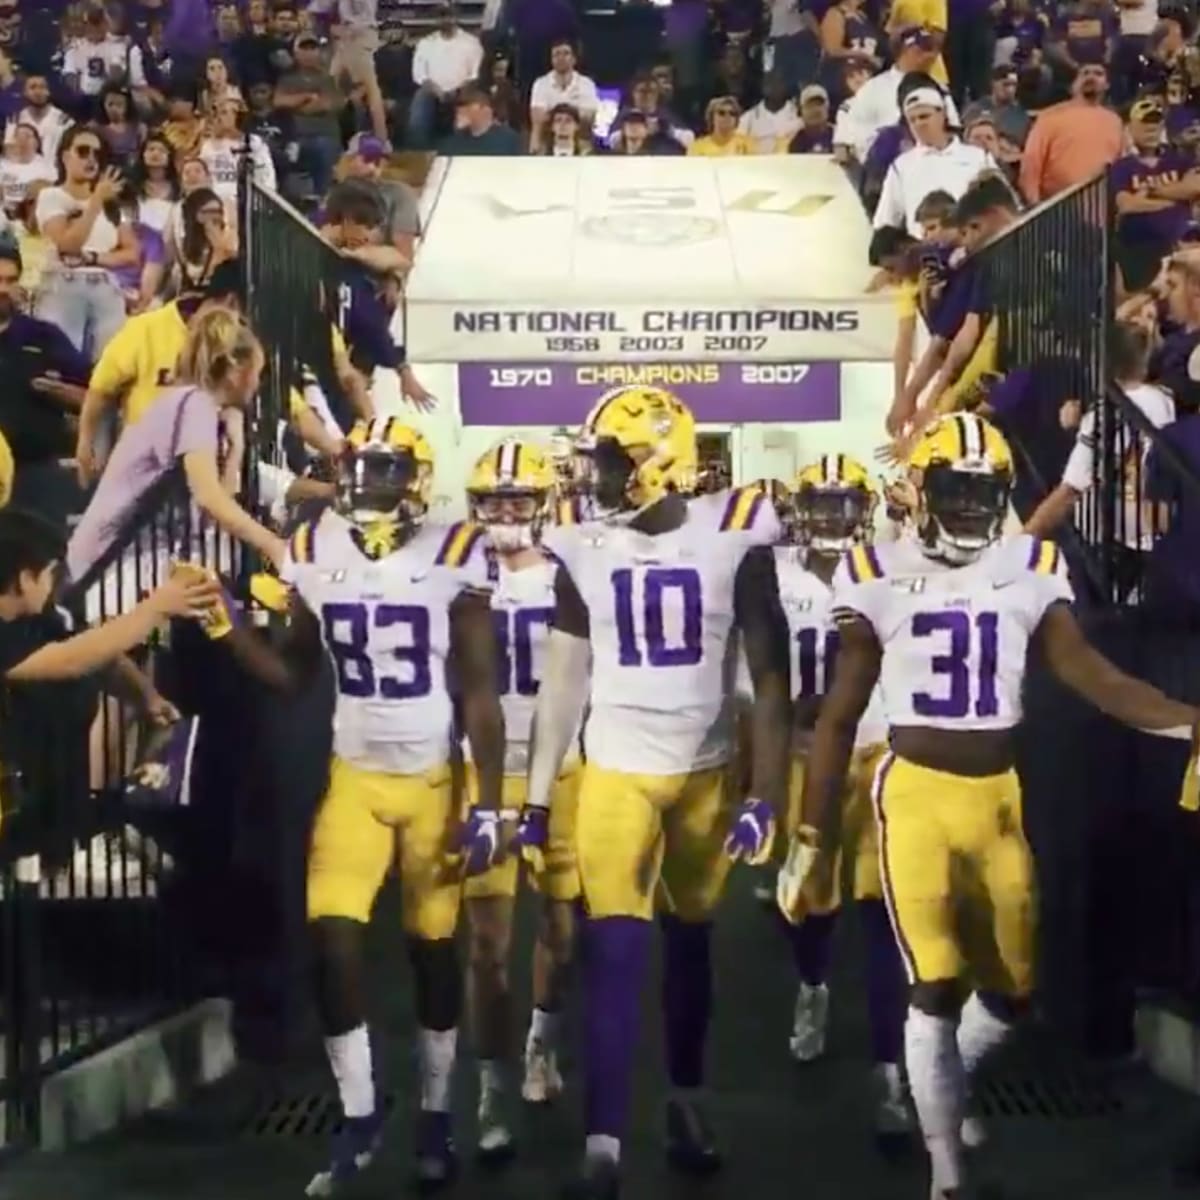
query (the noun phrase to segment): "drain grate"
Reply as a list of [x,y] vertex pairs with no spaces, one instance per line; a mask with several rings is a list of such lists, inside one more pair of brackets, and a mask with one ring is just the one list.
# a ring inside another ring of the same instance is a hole
[[1003,1076],[981,1081],[977,1101],[983,1116],[989,1118],[1027,1118],[1049,1120],[1097,1119],[1118,1115],[1124,1111],[1124,1101],[1105,1080],[1072,1074],[1048,1077],[1025,1077]]
[[[340,1130],[342,1122],[341,1106],[336,1096],[328,1094],[306,1094],[297,1096],[278,1096],[266,1097],[253,1107],[239,1129],[239,1136],[254,1139],[290,1139],[323,1138],[336,1135]],[[390,1113],[395,1105],[395,1095],[384,1095],[381,1099],[385,1113]]]

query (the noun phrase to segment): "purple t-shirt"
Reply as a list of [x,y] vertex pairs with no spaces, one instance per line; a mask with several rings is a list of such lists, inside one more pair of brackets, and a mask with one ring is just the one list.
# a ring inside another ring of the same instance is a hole
[[930,334],[947,341],[952,341],[971,312],[978,310],[980,274],[975,263],[968,259],[949,271],[946,282],[939,296],[931,304],[925,315]]
[[[1158,184],[1176,183],[1196,165],[1179,152],[1168,150],[1158,156],[1150,157],[1132,154],[1121,157],[1110,166],[1110,188],[1113,195],[1125,192],[1138,192]],[[1118,218],[1118,235],[1124,243],[1173,243],[1180,238],[1190,219],[1190,205],[1184,201],[1157,212],[1124,214]]]
[[142,496],[172,468],[179,458],[193,452],[209,452],[216,458],[219,448],[219,411],[213,397],[203,390],[191,385],[165,388],[137,422],[122,430],[94,493],[69,541],[66,559],[70,578],[78,581],[112,544]]
[[1068,52],[1078,64],[1105,62],[1108,40],[1117,32],[1114,18],[1106,13],[1076,9],[1057,16],[1052,27],[1054,40],[1065,43]]
[[1015,41],[1013,60],[1015,64],[1020,65],[1029,62],[1035,51],[1042,48],[1046,27],[1045,17],[1037,13],[1016,14],[1011,12],[1001,21],[998,31],[999,37],[1012,37]]
[[834,127],[828,123],[822,126],[813,128],[801,128],[791,140],[788,146],[788,152],[792,154],[832,154]]
[[139,248],[139,258],[136,264],[112,270],[111,273],[123,291],[140,291],[142,274],[146,264],[161,264],[165,261],[166,253],[164,240],[159,232],[142,223],[133,223],[133,229]]

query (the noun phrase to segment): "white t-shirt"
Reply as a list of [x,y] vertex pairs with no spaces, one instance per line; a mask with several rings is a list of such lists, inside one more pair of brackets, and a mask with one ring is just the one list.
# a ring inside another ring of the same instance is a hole
[[5,209],[12,211],[23,201],[32,183],[40,180],[55,182],[57,178],[56,168],[45,157],[36,157],[27,163],[6,159],[0,161],[0,202]]
[[175,202],[168,199],[148,197],[144,197],[138,200],[137,218],[140,223],[153,229],[160,234],[165,235],[176,207]]
[[585,118],[593,117],[600,106],[595,83],[591,78],[575,71],[564,82],[552,71],[536,79],[531,92],[530,109],[548,112],[560,103],[570,105]]
[[[1145,463],[1151,447],[1148,441],[1143,444],[1123,421],[1114,430],[1115,458],[1121,464],[1123,504],[1123,542],[1129,548],[1148,550],[1154,546],[1153,526],[1148,509],[1142,507],[1141,485],[1145,475]],[[1074,445],[1062,475],[1062,482],[1081,495],[1090,491],[1094,481],[1096,434],[1096,413],[1092,408],[1082,418]],[[1125,394],[1155,428],[1162,428],[1176,420],[1175,403],[1170,394],[1153,384],[1144,383],[1125,387]]]
[[[198,157],[207,165],[211,180],[211,189],[225,202],[236,200],[240,157],[243,147],[243,137],[233,139],[205,138],[199,146]],[[259,184],[271,190],[276,189],[276,175],[273,162],[265,144],[260,137],[252,134],[249,138],[253,176]]]
[[[847,113],[847,129],[852,130],[856,140],[854,147],[856,156],[860,162],[865,162],[870,149],[881,130],[898,122],[901,116],[898,98],[898,91],[904,73],[893,67],[867,80],[849,102]],[[956,127],[961,124],[957,108],[952,98],[946,97],[946,110],[949,126]]]
[[1118,7],[1120,33],[1124,36],[1146,36],[1153,33],[1158,23],[1159,0],[1143,0],[1134,7]]
[[771,39],[793,36],[804,31],[805,23],[800,10],[799,0],[770,0],[770,28],[769,35]]
[[[61,217],[69,217],[73,214],[84,212],[85,203],[76,199],[62,187],[45,188],[38,196],[35,213],[38,227],[44,230],[48,221]],[[106,253],[116,248],[119,240],[117,228],[102,210],[96,216],[88,236],[81,249],[83,253],[94,252],[98,254]],[[49,264],[58,261],[58,250],[52,246],[48,258]]]
[[964,194],[970,184],[985,170],[997,170],[997,164],[987,151],[953,138],[945,147],[938,149],[925,145],[918,145],[899,155],[888,170],[874,217],[874,229],[890,226],[902,227],[919,240],[923,230],[916,218],[917,208],[931,192],[939,190],[947,192],[956,200]]
[[451,93],[476,78],[482,64],[483,50],[480,41],[472,34],[458,28],[448,37],[439,32],[430,34],[420,40],[414,53],[412,65],[412,81],[419,87],[429,82],[444,93]]
[[128,72],[128,84],[132,87],[144,87],[146,83],[141,48],[125,39],[109,35],[99,42],[78,39],[70,43],[63,58],[62,72],[64,76],[78,76],[80,92],[86,96],[97,96],[109,81],[110,72],[116,67]]
[[775,153],[782,139],[790,140],[799,129],[802,123],[794,102],[788,99],[779,110],[772,112],[761,102],[744,113],[739,120],[738,131],[753,139],[757,153]]
[[41,156],[52,164],[56,161],[59,146],[66,131],[74,122],[66,113],[53,105],[47,105],[40,115],[31,108],[24,108],[6,124],[3,144],[8,145],[15,141],[17,125],[31,125],[38,131],[42,145]]

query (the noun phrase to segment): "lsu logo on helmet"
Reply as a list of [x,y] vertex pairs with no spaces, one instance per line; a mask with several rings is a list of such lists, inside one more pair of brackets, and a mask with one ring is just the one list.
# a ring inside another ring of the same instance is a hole
[[818,554],[839,554],[871,538],[877,497],[867,469],[857,460],[842,454],[827,454],[798,472],[792,496],[791,518],[786,524],[793,539],[801,546]]
[[674,491],[688,496],[695,490],[698,462],[694,416],[684,403],[665,389],[641,386],[623,386],[606,393],[589,414],[576,443],[577,454],[582,457],[585,487],[591,491],[602,514],[635,513]]
[[923,547],[934,556],[955,564],[970,563],[999,538],[1007,515],[1014,473],[1011,449],[1002,434],[984,418],[972,413],[958,413],[943,417],[923,434],[911,453],[908,464],[909,479],[917,495],[916,524]]
[[434,465],[432,449],[421,432],[393,417],[357,421],[347,436],[347,444],[338,466],[334,508],[360,531],[365,550],[373,557],[380,557],[405,539],[421,523],[428,512]]
[[472,519],[483,526],[493,547],[500,552],[512,552],[532,547],[538,542],[550,512],[557,477],[550,456],[535,443],[508,437],[484,453],[477,461],[468,480],[467,490]]

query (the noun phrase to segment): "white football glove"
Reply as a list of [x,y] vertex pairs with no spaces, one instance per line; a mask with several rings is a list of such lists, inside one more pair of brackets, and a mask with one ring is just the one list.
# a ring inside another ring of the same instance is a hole
[[819,857],[819,849],[816,831],[808,826],[802,826],[791,836],[785,861],[778,873],[776,881],[776,903],[781,913],[790,924],[799,924],[806,914],[805,885]]

